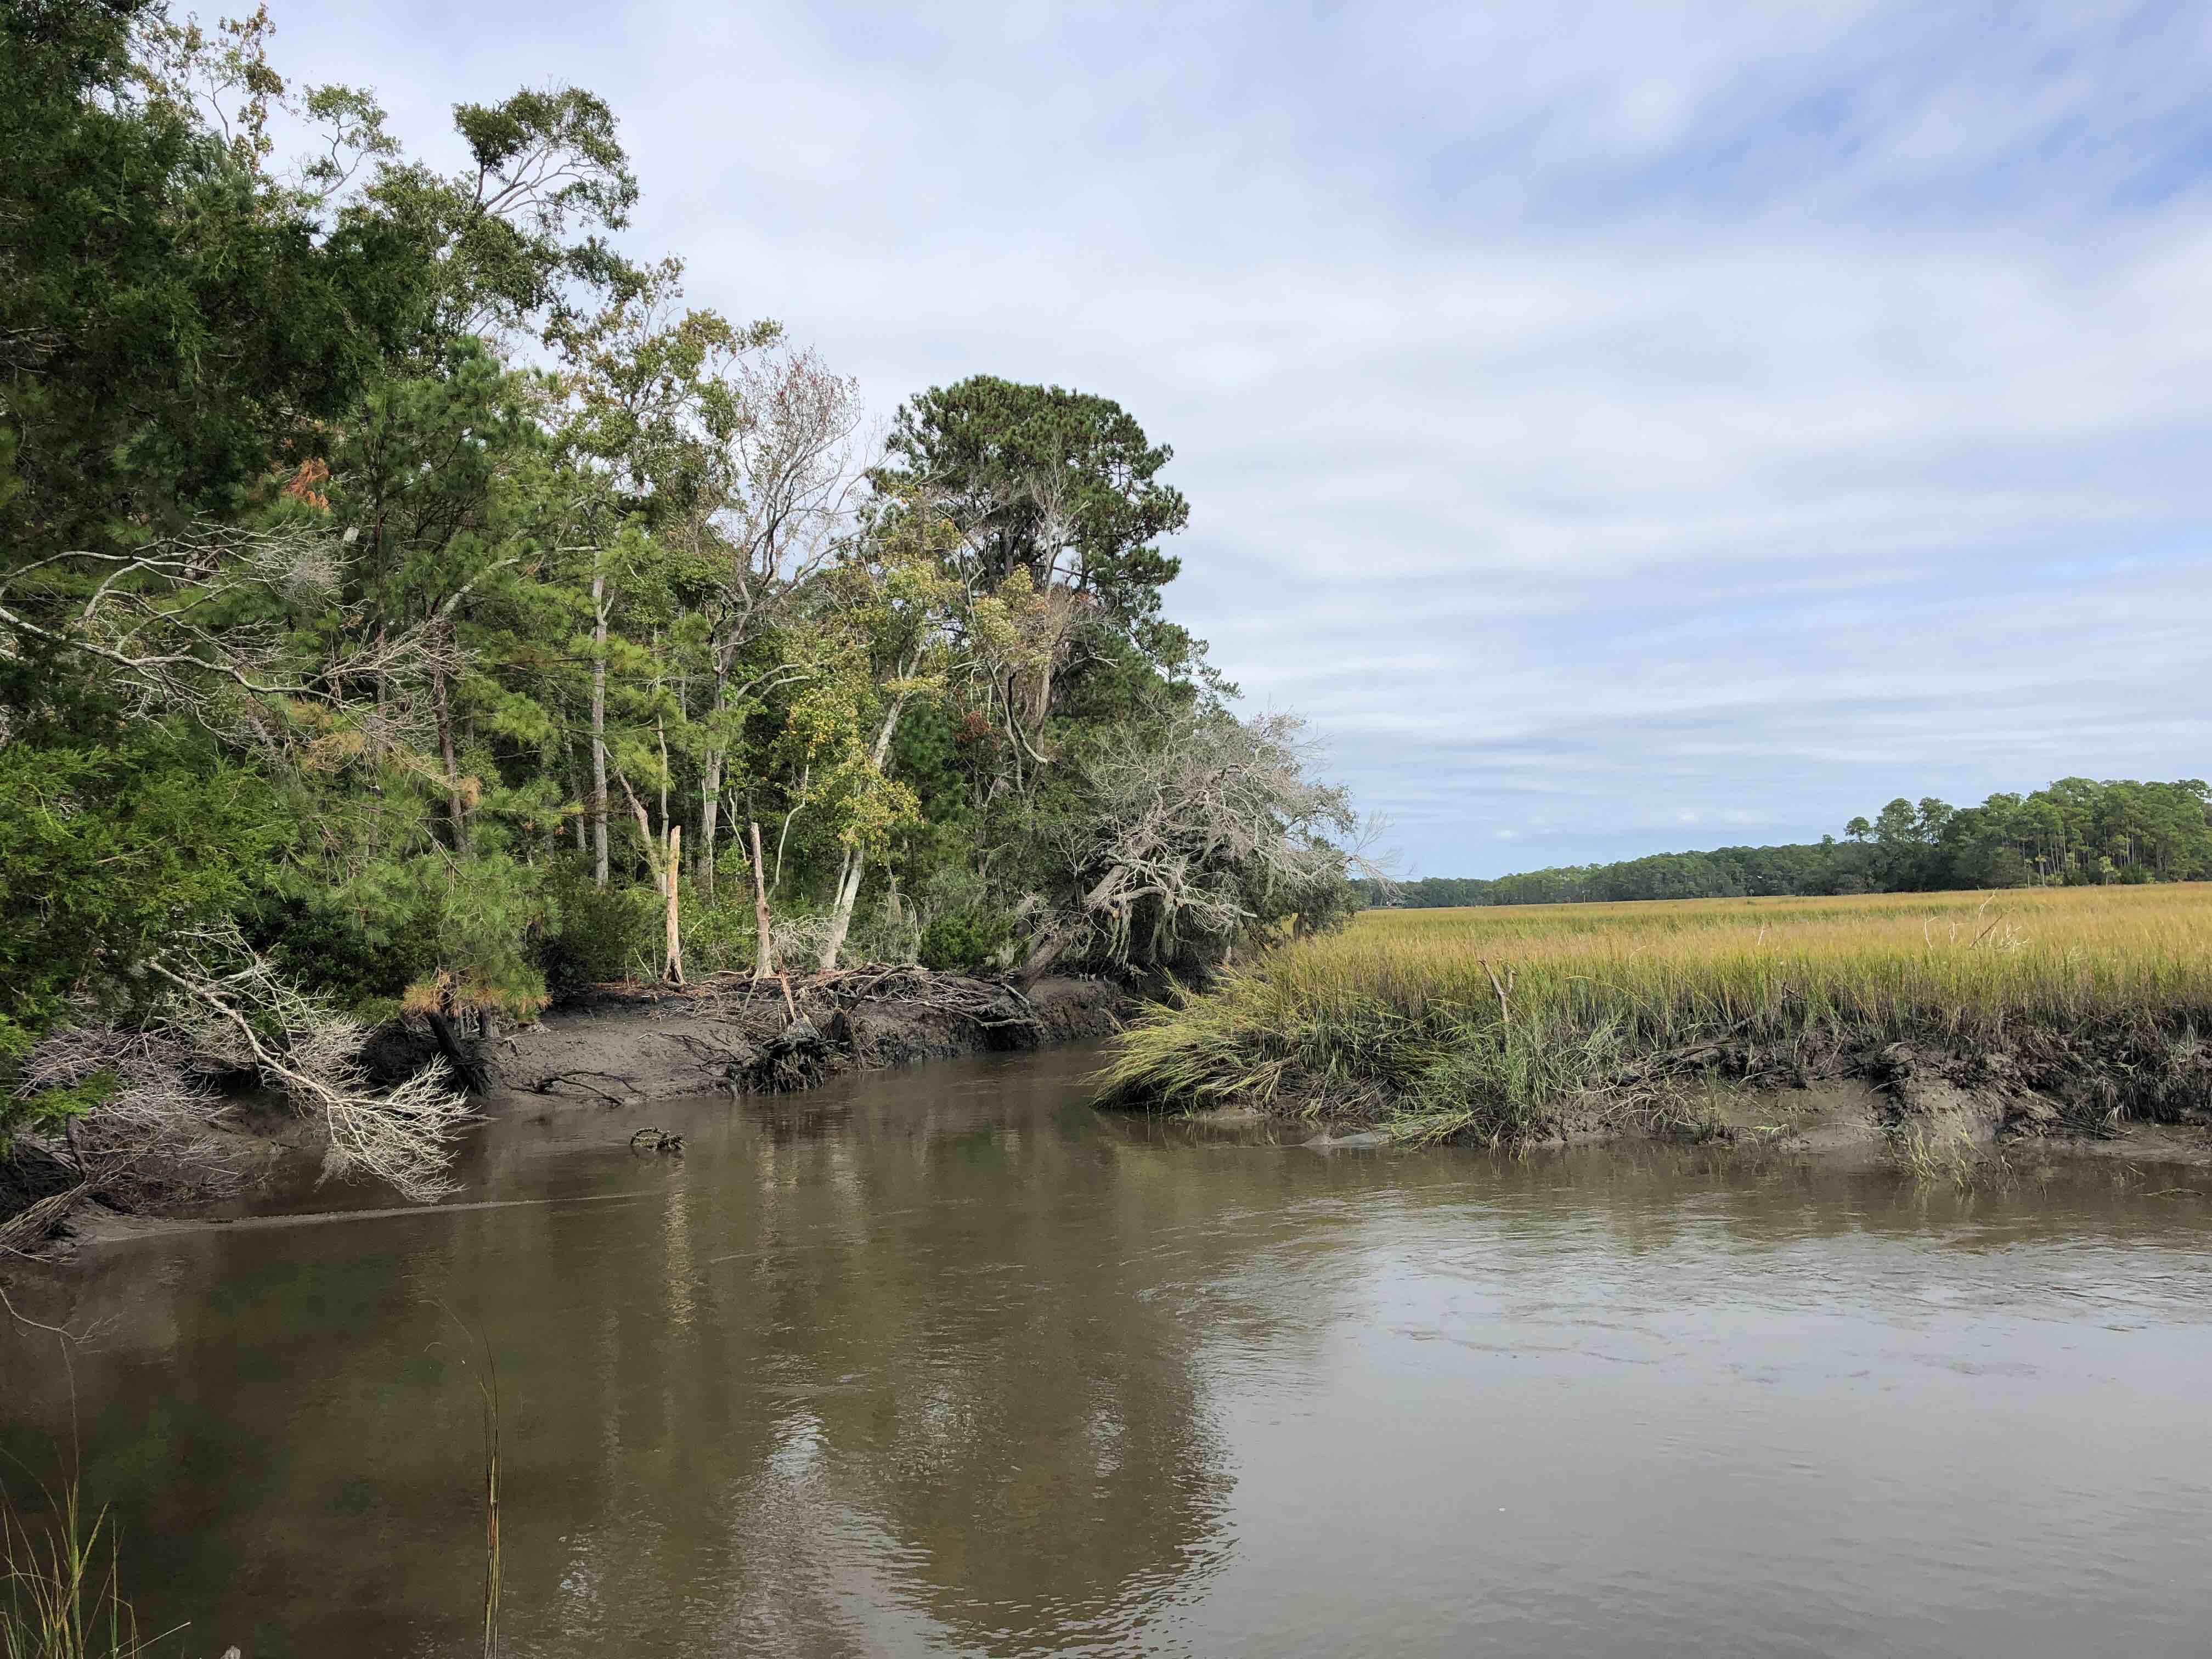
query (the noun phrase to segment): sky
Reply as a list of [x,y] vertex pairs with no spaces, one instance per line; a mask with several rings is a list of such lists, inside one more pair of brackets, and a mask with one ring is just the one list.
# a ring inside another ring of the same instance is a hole
[[1407,875],[1478,875],[1684,848],[1817,838],[1899,794],[1965,802],[2063,777],[2212,776],[2212,8],[2198,3],[1577,3],[850,6],[273,1],[278,66],[299,79],[373,85],[410,151],[453,164],[449,106],[550,83],[587,86],[614,106],[645,191],[626,245],[685,258],[690,298],[738,318],[771,317],[860,385],[879,420],[911,392],[982,372],[1110,396],[1176,453],[1165,474],[1193,504],[1170,603],[1254,708],[1298,712]]

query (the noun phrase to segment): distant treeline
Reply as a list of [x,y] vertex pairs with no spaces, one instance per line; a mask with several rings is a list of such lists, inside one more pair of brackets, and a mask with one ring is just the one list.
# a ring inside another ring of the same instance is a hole
[[2029,794],[1995,793],[1979,806],[1958,808],[1934,798],[1893,800],[1872,820],[1859,817],[1820,842],[1656,854],[1618,863],[1555,867],[1488,879],[1433,878],[1396,884],[1387,895],[1368,884],[1368,901],[1415,908],[1764,896],[1802,896],[2212,879],[2212,788],[2201,780],[2149,783],[2067,778]]

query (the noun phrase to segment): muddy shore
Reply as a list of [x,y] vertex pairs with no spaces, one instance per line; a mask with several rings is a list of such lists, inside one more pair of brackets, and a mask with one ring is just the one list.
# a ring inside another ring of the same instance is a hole
[[[2141,1055],[2073,1054],[2048,1042],[2005,1052],[1905,1043],[1831,1051],[1809,1064],[1802,1054],[1714,1045],[1654,1059],[1592,1085],[1513,1144],[1522,1148],[1576,1146],[1635,1140],[1686,1142],[1848,1164],[1889,1164],[1927,1176],[1962,1177],[2014,1163],[2081,1156],[2212,1167],[2212,1093],[2203,1088],[2200,1053],[2190,1049],[2188,1075],[2160,1092],[2157,1119],[2126,1112],[2115,1075],[2150,1071]],[[1422,1137],[1417,1120],[1401,1119],[1389,1099],[1363,1091],[1345,1099],[1322,1087],[1274,1109],[1192,1112],[1192,1121],[1226,1125],[1271,1116],[1307,1119],[1318,1132],[1304,1144],[1321,1151],[1382,1146]],[[1480,1121],[1455,1139],[1484,1140]]]
[[[1068,976],[1045,978],[1024,993],[1006,983],[910,968],[871,968],[755,984],[746,975],[723,975],[689,988],[605,986],[564,1002],[531,1023],[459,1041],[478,1110],[486,1117],[561,1103],[609,1108],[705,1095],[784,1094],[808,1090],[842,1073],[985,1053],[1036,1049],[1102,1036],[1120,1028],[1135,1004],[1127,989],[1108,981]],[[189,1222],[217,1204],[312,1190],[323,1144],[322,1129],[264,1097],[238,1097],[208,1129],[227,1166],[238,1173],[219,1190],[169,1185],[158,1170],[135,1170],[131,1184],[71,1202],[21,1255],[63,1261],[81,1244],[156,1223]],[[371,1035],[362,1057],[376,1080],[394,1084],[440,1057],[440,1043],[419,1021],[383,1026]],[[50,1159],[10,1165],[0,1191],[0,1222],[70,1191],[76,1177]]]
[[479,1051],[490,1104],[520,1097],[556,1097],[621,1104],[714,1092],[796,1092],[851,1069],[873,1069],[984,1052],[1030,1049],[1102,1036],[1120,1028],[1131,1001],[1126,991],[1105,981],[1070,977],[1043,979],[1024,994],[1006,983],[916,969],[872,969],[791,984],[788,1002],[781,983],[732,977],[690,991],[608,988],[495,1037]]

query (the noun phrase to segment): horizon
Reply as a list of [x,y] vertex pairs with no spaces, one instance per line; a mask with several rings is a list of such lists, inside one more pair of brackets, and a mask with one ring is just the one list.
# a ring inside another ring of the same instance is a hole
[[450,160],[449,104],[552,81],[587,86],[614,106],[645,192],[626,246],[683,255],[694,302],[781,322],[861,387],[878,422],[908,395],[982,372],[1111,397],[1177,453],[1166,475],[1193,502],[1169,604],[1255,708],[1302,713],[1409,876],[1530,869],[1711,845],[1811,841],[1899,792],[1967,801],[2071,775],[2163,778],[2202,772],[2212,720],[2187,692],[2212,665],[2211,374],[2212,19],[2174,4],[2084,18],[2063,7],[1588,8],[1571,22],[1416,7],[1382,14],[972,9],[919,15],[781,5],[734,17],[682,7],[278,6],[276,60],[295,78],[374,86],[411,151]]

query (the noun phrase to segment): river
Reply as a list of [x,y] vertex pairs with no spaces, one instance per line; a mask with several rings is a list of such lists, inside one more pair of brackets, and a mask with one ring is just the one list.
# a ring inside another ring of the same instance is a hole
[[[258,1218],[103,1244],[60,1305],[98,1332],[63,1377],[49,1345],[0,1340],[4,1449],[48,1473],[76,1419],[85,1492],[115,1507],[144,1630],[191,1620],[185,1653],[380,1659],[476,1650],[483,1563],[481,1383],[496,1375],[503,1482],[504,1652],[518,1656],[957,1654],[2203,1655],[2211,1645],[2212,1175],[2103,1161],[1968,1194],[1894,1175],[1661,1148],[1512,1158],[1471,1151],[1317,1152],[1260,1129],[1231,1135],[1091,1112],[1078,1049],[849,1078],[808,1097],[507,1115],[472,1141],[463,1194],[436,1210]],[[633,1155],[624,1139],[646,1121],[686,1136],[683,1157]]]

